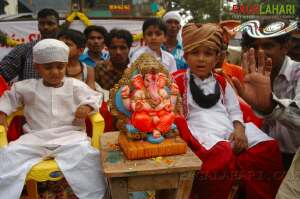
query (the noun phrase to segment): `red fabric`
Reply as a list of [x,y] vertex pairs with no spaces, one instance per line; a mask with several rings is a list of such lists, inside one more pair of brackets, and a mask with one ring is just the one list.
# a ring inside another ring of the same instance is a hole
[[214,76],[217,81],[218,81],[221,86],[223,92],[225,95],[225,91],[227,83],[226,79],[222,76],[216,73],[214,73]]
[[234,154],[229,143],[227,142],[220,142],[215,145],[209,150],[207,150],[193,137],[188,128],[186,120],[183,118],[176,118],[175,122],[179,130],[182,137],[194,152],[203,162],[201,169],[195,177],[191,198],[216,199],[226,198],[230,192],[233,185],[239,181],[242,182],[247,199],[269,199],[274,198],[281,182],[284,170],[282,164],[280,151],[276,140],[262,142],[238,155]]
[[89,137],[92,137],[92,133],[93,129],[92,128],[92,124],[89,118],[86,118],[85,121],[86,128],[86,132]]
[[[22,132],[22,129],[23,117],[18,116],[13,119],[8,129],[7,136],[8,141],[13,141],[19,138],[20,134],[21,136],[20,132]],[[4,92],[10,88],[8,84],[2,76],[0,74],[0,96],[2,96]]]
[[224,61],[223,65],[222,63],[222,68],[224,73],[231,78],[234,77],[238,78],[240,82],[243,82],[244,76],[242,67],[237,65],[231,64],[226,61]]
[[15,117],[14,117],[8,128],[7,136],[8,142],[16,140],[22,135],[22,125],[24,122],[24,117],[22,116],[17,116]]
[[183,139],[187,142],[189,146],[194,152],[203,162],[201,169],[196,175],[195,177],[191,195],[190,199],[196,199],[200,198],[207,199],[218,199],[227,198],[235,181],[235,180],[229,176],[236,170],[235,157],[232,150],[230,146],[227,142],[220,142],[213,147],[209,150],[206,150],[191,134],[189,130],[185,118],[176,118],[175,122],[178,128]]
[[250,105],[249,105],[239,97],[240,108],[243,113],[243,118],[245,123],[250,122],[254,123],[259,129],[262,126],[263,122],[263,118],[260,118],[255,115]]
[[263,199],[271,199],[275,198],[276,194],[284,175],[284,169],[282,164],[281,155],[278,145],[277,141],[274,140],[262,142],[258,144],[237,156],[237,165],[240,171],[240,176],[243,183],[246,194],[246,198],[250,199],[254,199],[258,198]]
[[105,132],[112,131],[116,130],[114,122],[114,118],[111,114],[108,109],[108,107],[107,103],[103,101],[99,111],[100,111],[100,113],[104,119],[105,123],[104,133]]
[[5,91],[9,89],[8,83],[6,82],[4,78],[0,75],[0,96],[2,96],[4,92]]
[[184,91],[185,91],[184,84],[185,79],[184,78],[186,73],[186,69],[180,69],[182,70],[178,70],[173,73],[172,72],[172,77],[177,84],[181,95],[183,95]]

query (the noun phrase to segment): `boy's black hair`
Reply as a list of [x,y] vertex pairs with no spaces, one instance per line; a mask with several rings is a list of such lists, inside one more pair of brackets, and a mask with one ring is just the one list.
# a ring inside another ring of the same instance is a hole
[[126,41],[128,48],[130,48],[132,44],[133,40],[133,38],[131,34],[128,30],[122,29],[112,29],[107,35],[106,39],[105,40],[105,45],[109,48],[113,38],[124,39]]
[[103,34],[101,35],[105,38],[104,39],[106,38],[108,33],[107,32],[106,28],[102,27],[104,26],[100,26],[90,25],[92,26],[87,26],[89,27],[85,28],[84,33],[85,37],[88,39],[89,35],[92,31],[95,31],[101,34]]
[[167,27],[164,21],[160,18],[149,18],[145,20],[142,27],[143,33],[145,33],[145,32],[149,27],[150,26],[155,26],[157,27],[166,34],[167,30]]
[[59,16],[58,12],[53,9],[49,8],[45,8],[41,10],[40,10],[37,15],[38,20],[40,18],[42,18],[50,16],[54,16],[57,20],[58,24],[59,22]]
[[76,44],[77,48],[84,48],[86,43],[86,39],[83,33],[77,30],[71,29],[63,29],[63,30],[59,32],[57,38],[63,37],[67,37],[66,38],[71,40],[72,41]]
[[[248,35],[248,34],[245,30],[242,34],[241,45],[242,48],[247,48],[251,47],[256,40],[256,38],[254,38]],[[264,19],[260,21],[260,31],[268,25],[275,22],[281,22],[285,23],[285,27],[287,27],[289,24],[289,22],[285,20],[281,19]],[[272,37],[269,39],[271,39],[281,45],[281,46],[288,42],[290,39],[290,33],[288,33],[276,37]]]

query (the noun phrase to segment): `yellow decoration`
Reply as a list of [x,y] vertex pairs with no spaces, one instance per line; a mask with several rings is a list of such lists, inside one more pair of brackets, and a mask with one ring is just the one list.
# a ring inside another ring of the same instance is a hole
[[6,39],[6,45],[8,45],[10,47],[14,47],[18,45],[23,44],[23,42],[19,41],[17,41],[8,37]]
[[85,26],[89,26],[92,25],[91,21],[89,19],[85,14],[81,12],[75,11],[76,12],[72,12],[66,19],[66,21],[69,21],[67,22],[72,23],[75,18],[76,17],[77,17],[83,22]]
[[166,10],[162,7],[161,6],[157,12],[156,12],[155,16],[158,17],[163,17],[163,16],[166,12]]
[[141,32],[133,36],[133,40],[136,41],[140,41],[143,37],[143,33]]

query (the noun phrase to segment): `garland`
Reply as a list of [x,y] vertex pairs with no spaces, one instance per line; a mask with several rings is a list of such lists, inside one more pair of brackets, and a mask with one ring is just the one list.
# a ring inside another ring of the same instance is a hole
[[92,23],[87,16],[83,13],[78,11],[76,11],[72,12],[66,19],[66,22],[69,24],[71,24],[77,16],[81,21],[82,21],[85,26],[89,26],[93,24]]
[[3,33],[5,32],[0,31],[0,44],[5,45],[9,47],[14,47],[18,45],[24,43],[20,41],[18,41],[7,36],[7,34]]

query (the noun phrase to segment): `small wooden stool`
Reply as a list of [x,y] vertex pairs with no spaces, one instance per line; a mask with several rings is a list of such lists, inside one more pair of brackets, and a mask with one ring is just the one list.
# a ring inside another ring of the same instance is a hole
[[202,162],[188,147],[187,153],[182,155],[169,156],[153,158],[141,160],[127,160],[123,153],[117,145],[119,132],[110,132],[104,134],[101,139],[101,162],[104,173],[108,179],[111,195],[113,199],[128,199],[128,192],[147,191],[157,190],[156,193],[156,199],[185,199],[189,198],[190,192],[192,187],[195,171],[200,169]]

